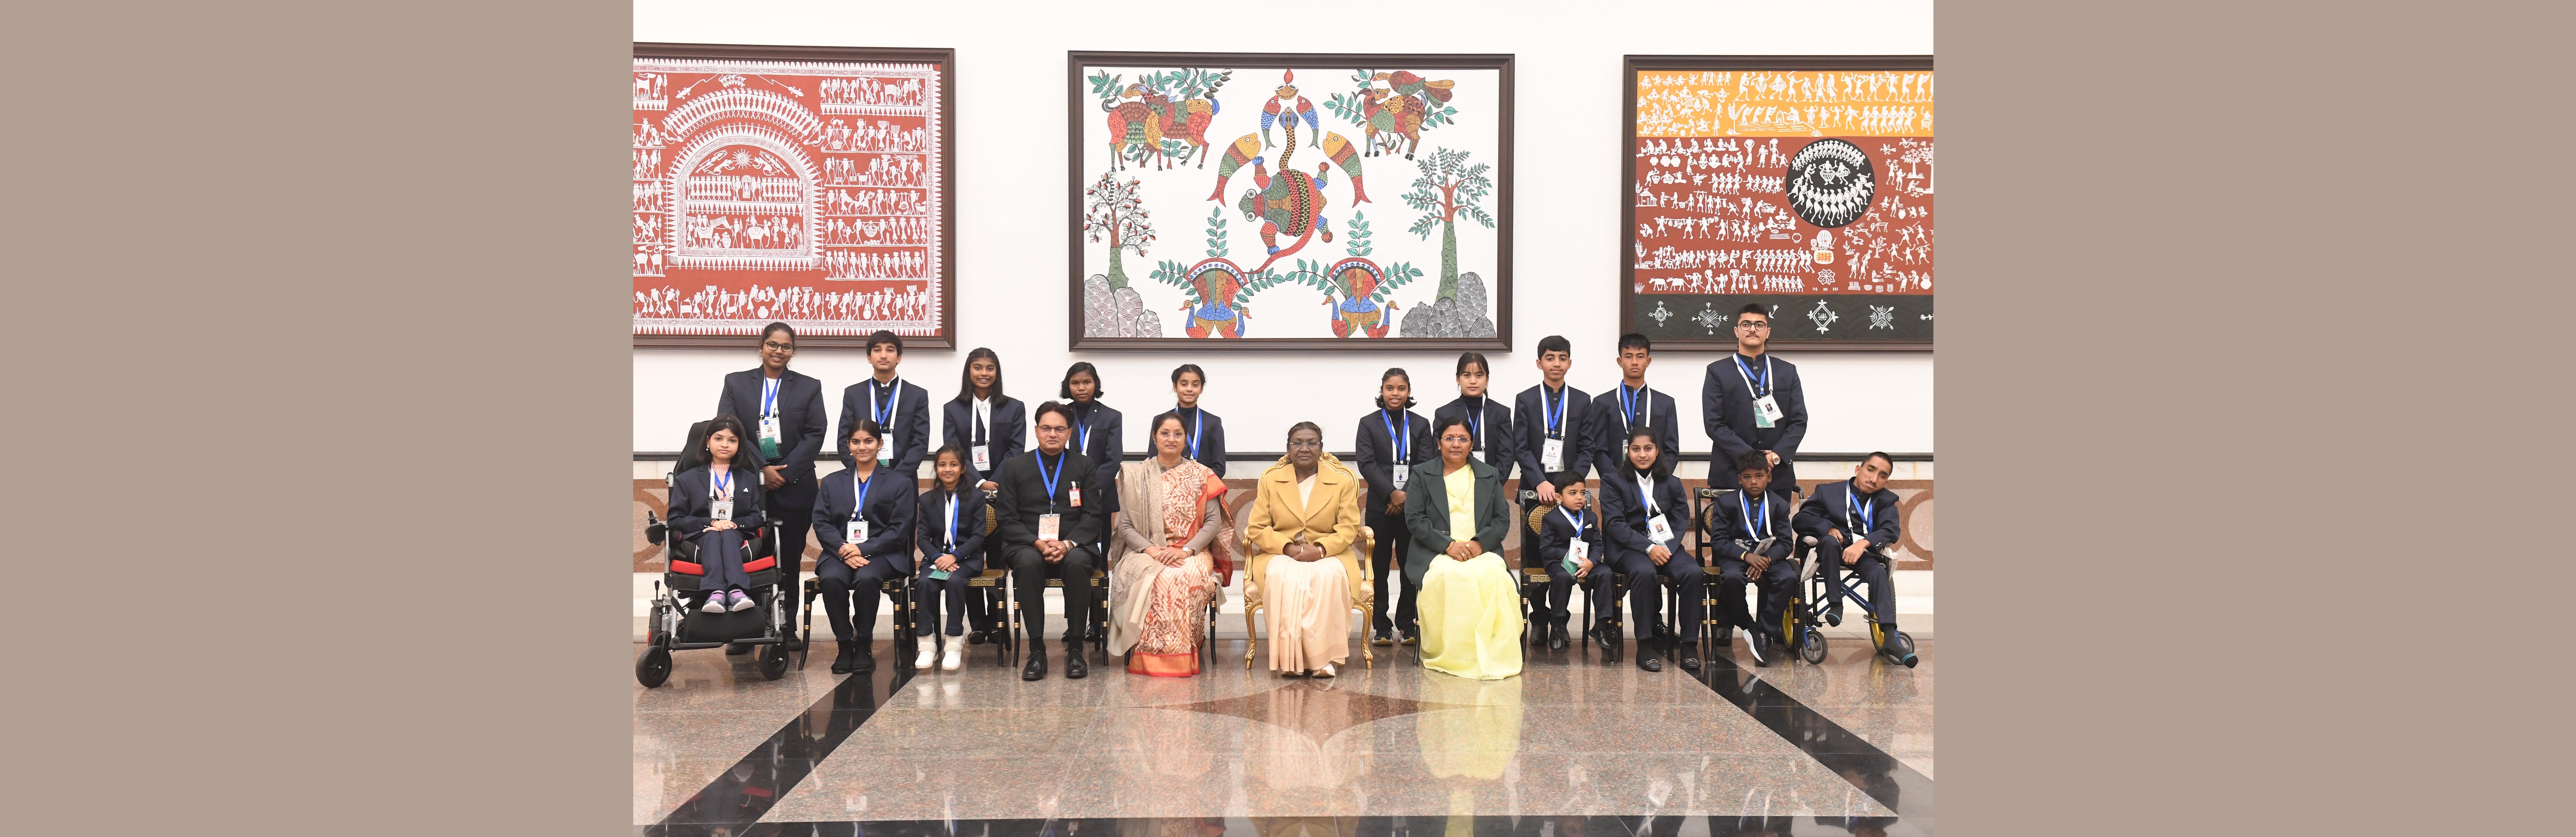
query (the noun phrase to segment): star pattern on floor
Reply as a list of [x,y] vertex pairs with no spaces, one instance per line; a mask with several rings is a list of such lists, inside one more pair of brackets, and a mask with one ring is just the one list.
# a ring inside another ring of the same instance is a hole
[[1306,679],[1292,682],[1279,688],[1238,697],[1156,707],[1160,709],[1190,711],[1267,723],[1301,733],[1320,747],[1341,731],[1379,720],[1430,711],[1473,708],[1468,705],[1421,701],[1337,688],[1332,679]]

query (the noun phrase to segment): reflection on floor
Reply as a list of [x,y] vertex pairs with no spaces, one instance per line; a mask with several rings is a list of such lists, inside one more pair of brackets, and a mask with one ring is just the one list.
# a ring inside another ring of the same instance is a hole
[[1219,642],[1209,670],[1191,679],[1132,677],[1095,652],[1092,677],[1024,682],[987,652],[959,672],[916,671],[883,643],[873,676],[828,675],[829,652],[778,681],[762,681],[748,658],[683,651],[664,687],[635,690],[636,821],[650,834],[789,834],[919,830],[980,837],[984,831],[1072,837],[1080,828],[1183,837],[1440,833],[1582,837],[1590,827],[1618,837],[1758,833],[1798,818],[1797,833],[1931,833],[1933,640],[1919,642],[1920,667],[1891,666],[1856,643],[1839,643],[1824,664],[1754,667],[1739,642],[1695,676],[1671,667],[1657,674],[1589,652],[1534,650],[1523,677],[1489,683],[1421,671],[1409,648],[1379,649],[1378,666],[1329,679],[1282,679],[1264,669],[1245,671],[1241,641]]

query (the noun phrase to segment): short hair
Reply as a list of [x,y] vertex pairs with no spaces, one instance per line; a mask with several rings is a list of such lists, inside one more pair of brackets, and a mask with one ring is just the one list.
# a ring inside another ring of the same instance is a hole
[[1632,332],[1623,335],[1619,338],[1616,348],[1622,352],[1631,348],[1642,349],[1651,353],[1651,340],[1641,333]]
[[1564,337],[1560,335],[1551,335],[1541,339],[1537,345],[1538,354],[1543,357],[1546,353],[1553,351],[1566,353],[1570,357],[1570,342]]
[[1743,314],[1759,314],[1765,317],[1767,322],[1771,317],[1768,307],[1760,303],[1748,303],[1736,310],[1736,316],[1740,318]]
[[850,441],[855,438],[858,433],[864,432],[872,438],[883,439],[883,429],[873,418],[862,416],[853,418],[843,429],[841,439],[845,449]]
[[1885,469],[1892,472],[1893,468],[1893,460],[1891,456],[1885,452],[1873,451],[1864,456],[1863,463],[1867,463],[1870,459],[1876,459],[1885,462]]
[[1386,370],[1381,377],[1381,394],[1373,401],[1382,409],[1408,409],[1418,404],[1418,400],[1408,392],[1406,403],[1398,406],[1391,406],[1387,404],[1382,393],[1383,386],[1388,380],[1399,377],[1404,377],[1410,387],[1410,376],[1402,367],[1394,367]]
[[893,331],[880,329],[874,332],[867,339],[865,350],[872,352],[874,348],[882,344],[892,345],[899,357],[905,352],[900,338]]
[[1740,473],[1757,471],[1767,473],[1772,471],[1773,467],[1762,451],[1756,450],[1749,450],[1734,457],[1733,462],[1736,472]]
[[1030,426],[1034,429],[1039,419],[1050,413],[1058,414],[1068,426],[1074,423],[1072,412],[1068,406],[1060,402],[1050,400],[1041,404],[1031,413]]
[[1584,489],[1588,487],[1571,472],[1555,472],[1547,475],[1545,479],[1551,486],[1558,486],[1560,491],[1569,490]]
[[1490,366],[1485,356],[1477,352],[1470,351],[1462,353],[1458,358],[1453,376],[1465,374],[1469,366],[1473,365],[1479,371],[1487,375],[1491,375]]
[[765,343],[771,334],[783,331],[787,333],[791,346],[796,338],[795,330],[788,324],[784,322],[773,322],[765,326],[760,336],[760,342]]
[[[1464,412],[1452,415],[1448,418],[1435,423],[1434,432],[1435,441],[1446,434],[1446,430],[1451,427],[1470,428],[1469,422]],[[1474,430],[1470,429],[1471,435]]]
[[1310,421],[1302,421],[1293,425],[1287,432],[1287,439],[1293,441],[1294,436],[1301,430],[1309,430],[1315,433],[1320,443],[1324,434],[1320,426]]
[[1078,374],[1090,374],[1095,382],[1095,389],[1093,398],[1095,401],[1105,396],[1105,387],[1095,366],[1088,361],[1071,363],[1060,384],[1060,398],[1071,401],[1074,397],[1070,389],[1070,381]]
[[1171,382],[1177,384],[1183,374],[1193,374],[1198,376],[1203,385],[1208,381],[1207,377],[1203,370],[1195,363],[1185,363],[1175,368],[1171,374]]

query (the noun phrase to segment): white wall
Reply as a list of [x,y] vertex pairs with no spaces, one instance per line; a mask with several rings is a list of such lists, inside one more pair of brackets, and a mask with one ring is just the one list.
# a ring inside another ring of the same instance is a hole
[[[1933,52],[1932,3],[1604,3],[1210,4],[1175,8],[1081,3],[948,3],[919,6],[846,2],[719,5],[638,0],[633,35],[637,41],[955,48],[958,315],[961,346],[994,348],[1003,360],[1007,390],[1033,404],[1052,396],[1066,364],[1087,359],[1102,368],[1107,403],[1137,418],[1169,408],[1168,371],[1180,362],[1199,362],[1212,378],[1204,405],[1227,420],[1232,448],[1278,451],[1290,424],[1309,419],[1326,428],[1328,447],[1345,450],[1386,366],[1410,369],[1423,409],[1454,397],[1454,352],[1067,352],[1064,185],[1065,53],[1070,50],[1516,53],[1516,223],[1513,352],[1493,354],[1497,392],[1509,395],[1536,383],[1533,346],[1546,334],[1564,334],[1574,345],[1573,384],[1594,393],[1614,384],[1622,183],[1620,62],[1623,54],[1920,54]],[[1932,354],[1781,354],[1803,370],[1811,419],[1805,450],[1932,452],[1934,445]],[[634,450],[676,451],[689,423],[711,414],[721,374],[755,366],[751,337],[741,351],[636,349]],[[1685,450],[1707,450],[1696,407],[1702,368],[1721,354],[1663,352],[1648,379],[1681,401]],[[808,349],[794,367],[823,380],[835,415],[839,390],[868,374],[859,351]],[[939,400],[954,396],[962,351],[910,352],[902,370]],[[1127,449],[1142,449],[1147,430],[1130,421]]]

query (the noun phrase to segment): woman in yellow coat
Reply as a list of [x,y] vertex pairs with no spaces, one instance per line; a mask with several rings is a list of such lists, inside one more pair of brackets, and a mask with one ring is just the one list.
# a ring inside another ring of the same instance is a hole
[[1420,651],[1424,667],[1468,678],[1490,680],[1517,676],[1523,666],[1519,641],[1523,626],[1517,580],[1500,555],[1510,516],[1498,469],[1470,457],[1474,439],[1463,417],[1456,416],[1434,423],[1441,459],[1413,466],[1406,506],[1406,523],[1414,544],[1405,564],[1406,577],[1419,585],[1418,615],[1422,631]]
[[1363,523],[1359,500],[1364,485],[1357,475],[1323,449],[1320,427],[1303,421],[1289,430],[1286,456],[1262,473],[1245,532],[1254,557],[1246,581],[1246,601],[1261,600],[1272,639],[1270,668],[1284,676],[1332,677],[1347,658],[1353,581],[1361,577],[1355,545]]

